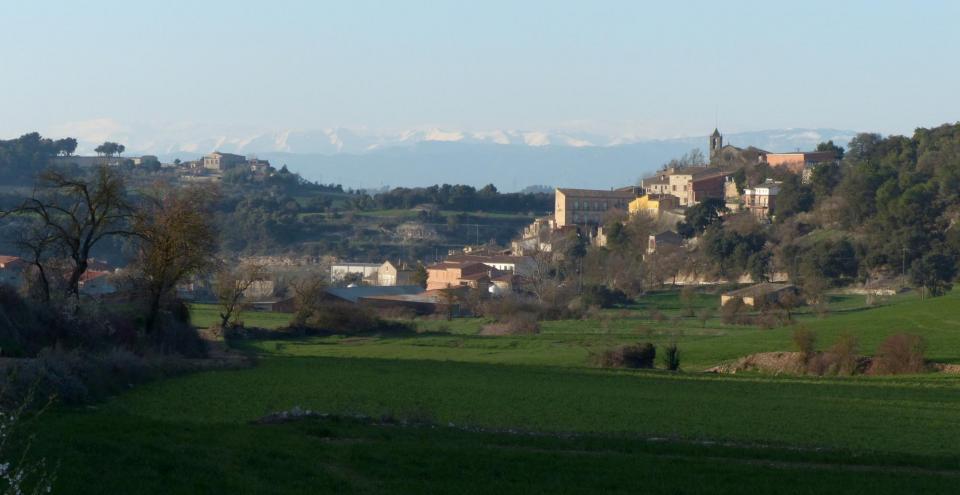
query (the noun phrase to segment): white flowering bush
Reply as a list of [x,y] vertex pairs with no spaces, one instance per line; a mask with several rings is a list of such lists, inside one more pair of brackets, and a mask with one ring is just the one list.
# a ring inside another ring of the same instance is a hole
[[13,408],[6,408],[0,407],[0,494],[7,495],[35,495],[51,493],[55,478],[45,459],[30,459],[30,447],[34,436],[25,434],[23,430],[25,415],[27,409],[26,404]]

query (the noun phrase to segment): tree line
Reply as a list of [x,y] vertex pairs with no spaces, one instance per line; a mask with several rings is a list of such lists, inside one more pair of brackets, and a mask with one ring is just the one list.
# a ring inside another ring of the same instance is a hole
[[408,188],[400,187],[370,196],[363,196],[354,202],[359,209],[409,209],[419,205],[427,204],[434,205],[441,209],[472,212],[481,211],[511,213],[542,212],[551,210],[553,206],[553,195],[545,192],[527,193],[500,193],[492,183],[478,189],[472,186],[443,184],[426,187]]

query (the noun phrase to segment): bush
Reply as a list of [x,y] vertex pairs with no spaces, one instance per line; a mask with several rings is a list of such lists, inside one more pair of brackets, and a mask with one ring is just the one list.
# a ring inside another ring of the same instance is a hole
[[676,343],[668,344],[664,350],[663,360],[665,368],[671,371],[678,371],[680,366],[680,356],[678,347]]
[[870,374],[894,374],[917,373],[922,372],[925,367],[925,359],[926,343],[924,339],[918,335],[904,334],[897,334],[889,337],[880,344],[870,370]]
[[76,350],[50,349],[43,350],[36,359],[25,360],[7,370],[6,379],[7,386],[3,391],[3,404],[19,403],[32,396],[34,402],[27,407],[39,407],[44,405],[52,398],[67,404],[81,404],[95,402],[126,389],[132,384],[145,382],[162,374],[162,364],[121,349],[115,349],[102,353],[94,354]]
[[482,315],[491,318],[499,323],[506,323],[516,314],[530,314],[535,315],[537,320],[580,319],[590,311],[589,307],[583,304],[583,300],[578,298],[568,299],[561,297],[540,302],[535,299],[518,295],[505,295],[507,296],[487,300],[480,304]]
[[667,316],[658,310],[651,310],[649,314],[649,318],[654,321],[659,322],[663,322],[667,320]]
[[152,337],[155,348],[164,354],[175,354],[189,358],[202,358],[207,357],[208,353],[207,343],[200,336],[196,328],[189,324],[174,320],[164,322],[154,330]]
[[697,317],[700,322],[704,328],[709,320],[714,317],[714,308],[703,308],[697,313]]
[[804,327],[798,327],[793,331],[792,338],[793,344],[797,349],[804,363],[809,363],[810,359],[815,355],[816,333]]
[[293,324],[282,332],[305,335],[324,333],[332,333],[350,335],[376,333],[408,333],[413,332],[413,328],[405,323],[394,321],[387,321],[377,317],[370,309],[347,303],[334,302],[317,305],[316,307],[302,309],[295,316]]
[[656,355],[656,347],[651,343],[641,343],[629,345],[623,345],[606,350],[599,354],[593,357],[594,364],[601,367],[610,368],[653,368]]
[[829,371],[838,375],[851,375],[858,371],[858,363],[859,341],[855,336],[849,335],[842,335],[831,347],[828,351],[832,361],[830,364]]
[[519,314],[513,316],[504,323],[497,323],[485,325],[479,335],[534,335],[540,333],[540,327],[534,314]]
[[721,310],[721,319],[724,324],[743,324],[743,319],[746,312],[746,306],[741,299],[735,298],[722,305]]
[[605,286],[599,285],[593,285],[582,288],[581,300],[583,305],[588,307],[595,306],[602,308],[609,308],[630,302],[627,296],[623,291],[616,289],[611,289]]

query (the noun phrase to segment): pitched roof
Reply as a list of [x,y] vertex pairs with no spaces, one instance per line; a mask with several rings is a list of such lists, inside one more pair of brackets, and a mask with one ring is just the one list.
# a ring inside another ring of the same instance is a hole
[[475,272],[477,273],[465,274],[460,277],[461,280],[476,280],[489,279],[489,274],[486,272]]
[[21,258],[14,256],[0,255],[0,265],[4,265],[18,260]]
[[448,291],[441,289],[429,290],[413,294],[398,294],[392,295],[370,296],[363,297],[364,300],[376,300],[399,301],[409,302],[430,303],[436,304],[445,302],[449,299],[444,294]]
[[392,295],[415,294],[423,292],[423,287],[416,285],[408,285],[406,286],[366,286],[344,287],[333,287],[326,289],[327,293],[335,297],[351,302],[357,302],[360,298]]
[[531,260],[530,258],[525,256],[499,255],[458,254],[447,256],[446,262],[455,262],[462,263],[467,262],[490,263],[498,263],[503,264],[512,263],[516,264]]
[[437,263],[427,266],[428,270],[434,269],[435,270],[444,270],[454,268],[459,268],[461,269],[478,265],[485,266],[482,262],[466,260],[462,261],[455,260],[446,261]]
[[633,189],[627,191],[625,190],[595,190],[587,189],[565,188],[557,188],[556,191],[566,195],[583,196],[612,197],[610,198],[632,198],[636,196],[636,194]]
[[82,283],[88,282],[95,279],[108,275],[111,273],[107,271],[87,270],[81,276],[79,281]]
[[353,262],[336,262],[331,264],[331,267],[337,266],[340,267],[346,266],[347,267],[370,267],[368,268],[378,267],[382,266],[382,263],[375,263]]

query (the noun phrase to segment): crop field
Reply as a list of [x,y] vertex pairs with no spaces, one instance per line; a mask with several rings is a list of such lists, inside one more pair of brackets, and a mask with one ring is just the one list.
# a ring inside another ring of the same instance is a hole
[[[258,355],[258,364],[251,369],[196,373],[144,385],[94,407],[53,409],[43,416],[33,452],[61,462],[59,491],[67,493],[263,493],[500,492],[740,493],[751,490],[785,493],[955,493],[960,477],[960,376],[934,374],[891,377],[823,378],[704,374],[698,370],[753,352],[791,350],[790,328],[763,329],[725,325],[715,318],[686,317],[675,292],[646,297],[633,307],[603,311],[587,320],[546,322],[539,336],[482,337],[476,334],[483,320],[419,320],[420,334],[401,337],[331,337],[242,343],[241,350]],[[922,301],[908,294],[869,307],[862,296],[836,296],[826,317],[802,311],[796,320],[817,332],[821,348],[843,333],[856,334],[868,355],[887,334],[906,332],[924,335],[929,344],[929,359],[960,363],[960,297],[953,295]],[[590,353],[622,342],[678,342],[684,372],[607,370],[589,367]],[[254,424],[259,417],[297,407],[332,415],[282,424]],[[198,326],[216,314],[214,308],[193,308]],[[715,306],[717,297],[704,293],[693,302],[698,308]],[[261,313],[256,316],[277,325],[290,315]]]

